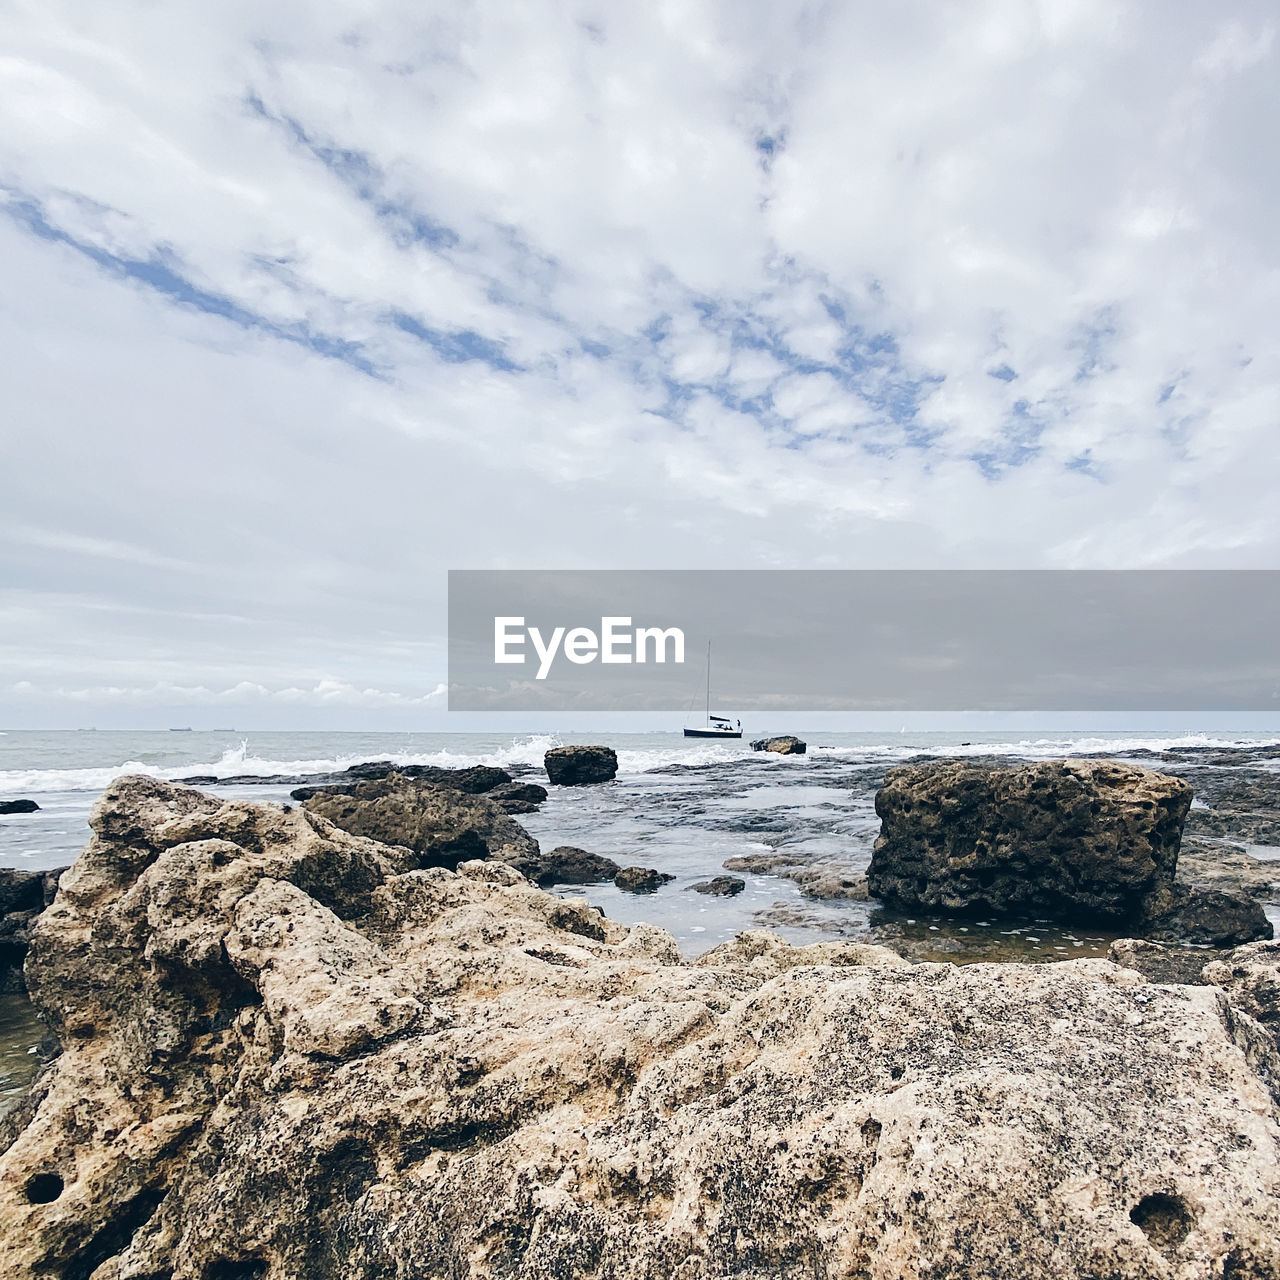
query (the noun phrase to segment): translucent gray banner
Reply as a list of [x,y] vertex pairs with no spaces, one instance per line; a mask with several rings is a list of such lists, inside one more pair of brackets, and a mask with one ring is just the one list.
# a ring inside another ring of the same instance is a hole
[[722,715],[785,709],[873,711],[1259,711],[1280,710],[1280,571],[457,571],[449,574],[449,705],[451,710],[629,710],[707,713],[707,655],[710,646],[710,711]]

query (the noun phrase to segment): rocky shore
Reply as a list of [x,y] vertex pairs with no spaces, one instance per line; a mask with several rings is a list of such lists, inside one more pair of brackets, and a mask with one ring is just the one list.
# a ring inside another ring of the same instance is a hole
[[809,1277],[1038,1279],[1074,1276],[1270,1279],[1280,1270],[1280,945],[1266,941],[1188,959],[1149,942],[1113,946],[1112,957],[1050,964],[913,964],[888,948],[836,941],[795,948],[767,931],[748,932],[690,962],[661,929],[617,924],[586,902],[541,891],[518,867],[542,852],[513,837],[496,802],[458,790],[418,798],[441,819],[481,799],[484,849],[438,840],[420,813],[393,843],[350,829],[373,813],[406,823],[400,783],[345,813],[355,789],[286,806],[223,800],[146,778],[124,778],[107,790],[93,813],[94,838],[30,928],[27,984],[60,1049],[0,1129],[0,1274],[114,1280],[372,1277]]

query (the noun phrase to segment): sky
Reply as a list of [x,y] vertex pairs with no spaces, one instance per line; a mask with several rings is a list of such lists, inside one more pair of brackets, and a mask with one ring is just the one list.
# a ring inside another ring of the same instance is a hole
[[444,727],[446,571],[452,568],[1280,568],[1278,306],[1280,80],[1273,4],[1064,0],[799,4],[698,0],[642,5],[356,2],[219,4],[4,0],[0,5],[0,448],[0,725]]

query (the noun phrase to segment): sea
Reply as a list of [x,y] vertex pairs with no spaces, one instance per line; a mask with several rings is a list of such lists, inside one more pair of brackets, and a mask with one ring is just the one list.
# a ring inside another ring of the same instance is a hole
[[[687,956],[697,955],[747,928],[769,928],[796,944],[841,938],[886,943],[918,960],[965,962],[988,960],[1050,961],[1104,953],[1114,936],[1098,930],[1072,930],[1041,920],[958,921],[890,912],[857,897],[814,897],[783,870],[725,870],[725,861],[782,855],[798,866],[858,874],[866,869],[879,826],[873,798],[887,767],[921,757],[966,755],[1037,759],[1101,755],[1150,765],[1166,754],[1280,744],[1280,735],[1221,732],[1170,736],[1136,733],[806,733],[807,755],[785,756],[752,751],[748,741],[685,740],[679,733],[548,734],[168,731],[0,731],[0,800],[28,798],[40,805],[39,812],[0,817],[0,867],[47,869],[70,865],[88,842],[90,810],[101,791],[121,773],[175,780],[192,776],[219,779],[201,789],[230,798],[282,804],[304,776],[334,773],[368,761],[444,766],[493,765],[544,785],[543,754],[554,746],[599,742],[617,750],[620,774],[611,785],[554,788],[539,812],[518,818],[545,849],[567,844],[608,856],[623,866],[651,867],[673,878],[653,894],[624,893],[611,884],[556,887],[553,892],[586,899],[622,923],[651,922],[671,931]],[[18,1088],[40,1029],[24,1000],[4,996],[0,1001],[0,1102]],[[741,878],[745,887],[730,897],[693,892],[693,886],[725,873]]]

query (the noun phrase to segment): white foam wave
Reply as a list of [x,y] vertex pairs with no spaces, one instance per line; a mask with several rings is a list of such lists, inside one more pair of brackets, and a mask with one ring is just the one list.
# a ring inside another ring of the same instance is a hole
[[840,756],[865,756],[898,759],[922,754],[973,755],[999,755],[1006,754],[1036,758],[1046,758],[1103,753],[1120,756],[1139,751],[1160,753],[1180,748],[1223,749],[1280,745],[1280,738],[1221,738],[1203,734],[1187,734],[1173,737],[1073,737],[1025,739],[997,742],[976,742],[942,744],[917,742],[905,744],[889,743],[870,746],[810,746],[811,751]]
[[[234,777],[303,776],[344,771],[352,765],[370,760],[388,760],[395,764],[458,768],[476,765],[541,767],[545,751],[563,744],[555,734],[521,736],[487,749],[350,753],[303,759],[276,759],[255,756],[247,739],[227,750],[213,763],[162,766],[131,760],[105,767],[14,770],[0,771],[0,796],[25,796],[74,791],[100,791],[121,774],[136,773],[169,780],[191,776]],[[1104,752],[1116,756],[1139,750],[1159,752],[1181,747],[1219,748],[1280,745],[1280,738],[1229,738],[1198,734],[1164,737],[1059,737],[959,744],[952,742],[886,742],[878,744],[810,745],[810,754],[841,758],[897,760],[924,753],[959,755],[1006,754],[1042,758]],[[620,775],[633,775],[670,765],[697,766],[731,761],[751,754],[748,743],[684,742],[678,738],[671,746],[618,747]],[[769,757],[769,763],[779,763],[788,758]]]

